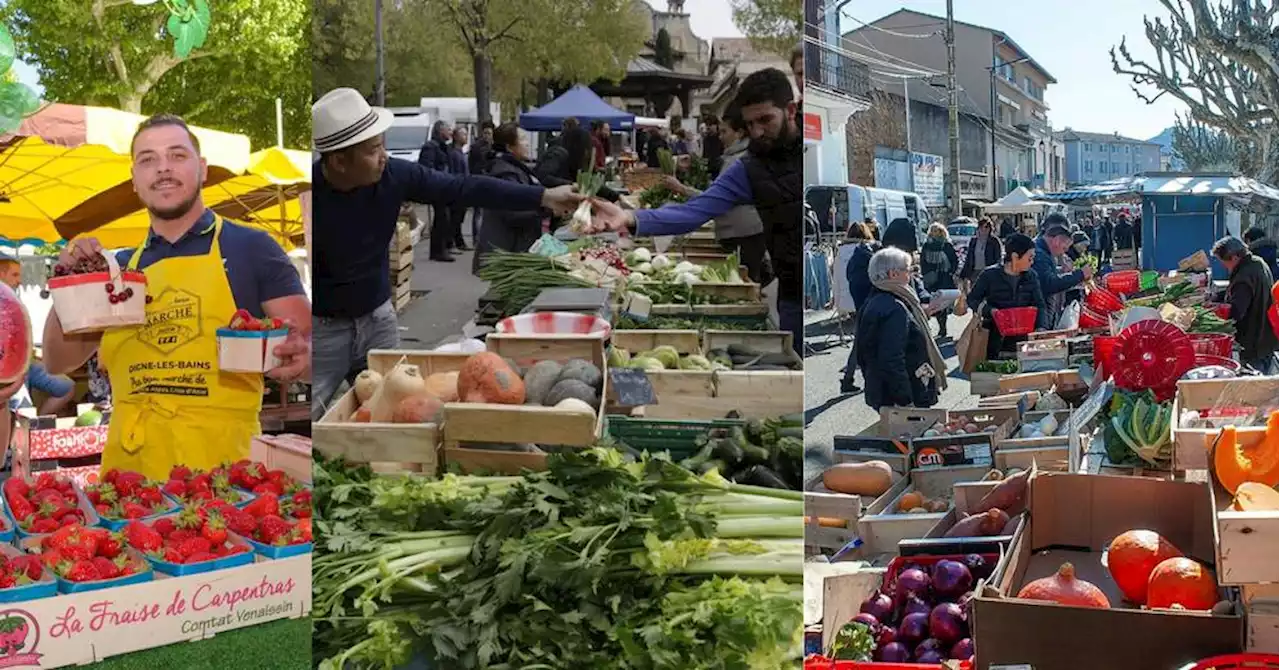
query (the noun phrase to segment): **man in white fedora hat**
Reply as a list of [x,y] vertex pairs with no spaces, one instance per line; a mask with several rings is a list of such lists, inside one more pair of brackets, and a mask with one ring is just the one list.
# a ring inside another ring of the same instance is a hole
[[543,208],[567,214],[583,199],[570,184],[549,189],[481,176],[451,175],[411,162],[388,157],[383,144],[383,134],[392,124],[392,111],[371,106],[357,90],[341,87],[325,94],[313,106],[313,144],[320,157],[313,165],[312,212],[312,257],[314,306],[313,363],[313,418],[318,418],[341,384],[365,368],[367,352],[374,349],[393,349],[399,345],[398,321],[392,301],[388,250],[403,203],[518,210]]

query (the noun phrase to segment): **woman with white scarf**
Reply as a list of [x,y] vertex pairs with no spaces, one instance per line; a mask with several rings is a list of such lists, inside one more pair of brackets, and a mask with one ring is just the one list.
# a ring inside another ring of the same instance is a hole
[[930,334],[928,318],[912,285],[911,256],[901,249],[886,247],[875,253],[869,262],[868,273],[873,287],[857,323],[857,360],[864,373],[866,403],[875,410],[885,406],[929,407],[937,403],[940,391],[946,388],[946,368],[944,359]]

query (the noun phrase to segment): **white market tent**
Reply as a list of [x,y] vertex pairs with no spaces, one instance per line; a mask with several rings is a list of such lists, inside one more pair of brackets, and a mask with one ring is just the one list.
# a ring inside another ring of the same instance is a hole
[[1021,213],[1026,214],[1034,214],[1042,212],[1044,208],[1052,206],[1056,203],[1036,200],[1034,194],[1026,188],[1020,186],[995,202],[981,206],[984,213],[1009,214]]

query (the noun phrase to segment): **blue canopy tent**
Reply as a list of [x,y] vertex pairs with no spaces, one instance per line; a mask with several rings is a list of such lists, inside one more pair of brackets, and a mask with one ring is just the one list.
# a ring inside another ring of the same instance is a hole
[[583,85],[577,85],[542,107],[520,114],[518,121],[521,128],[530,131],[557,131],[561,129],[563,120],[571,117],[576,118],[584,125],[597,120],[609,123],[612,129],[631,129],[636,115],[613,108],[589,88]]
[[[1073,190],[1042,195],[1039,199],[1078,204],[1102,203],[1122,200],[1142,202],[1142,241],[1140,267],[1150,269],[1168,270],[1177,267],[1178,262],[1200,250],[1208,251],[1217,240],[1227,235],[1241,236],[1239,212],[1243,210],[1274,217],[1280,200],[1280,190],[1249,178],[1225,173],[1184,173],[1169,172],[1145,174],[1078,188]],[[1211,265],[1213,277],[1225,279],[1225,270],[1216,263]]]

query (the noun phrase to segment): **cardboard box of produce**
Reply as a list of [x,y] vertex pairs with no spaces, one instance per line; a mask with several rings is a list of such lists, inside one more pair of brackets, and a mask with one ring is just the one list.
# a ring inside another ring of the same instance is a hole
[[858,524],[859,534],[863,541],[862,554],[866,556],[882,553],[896,553],[900,540],[924,537],[935,524],[945,516],[952,506],[953,486],[956,482],[979,481],[990,468],[983,466],[962,466],[913,470],[897,482],[866,509]]
[[[976,553],[1004,553],[1009,545],[1024,526],[1025,513],[1005,514],[1005,522],[997,533],[989,535],[946,535],[962,520],[971,515],[987,513],[978,505],[1000,482],[999,478],[991,481],[959,482],[953,485],[953,505],[946,515],[936,523],[924,537],[918,540],[903,540],[899,545],[899,553],[904,556],[922,553],[938,554],[943,553],[959,554]],[[993,471],[989,476],[1002,474]]]
[[1262,440],[1267,412],[1277,409],[1280,377],[1248,377],[1235,379],[1183,380],[1178,382],[1173,406],[1172,433],[1174,444],[1174,470],[1208,469],[1210,450],[1222,425],[1237,425],[1238,441],[1245,444],[1252,444]]
[[1003,440],[1009,437],[1018,421],[1018,410],[1014,408],[991,408],[991,409],[957,410],[948,411],[944,418],[932,425],[919,436],[911,439],[912,461],[913,467],[943,467],[967,465],[992,465],[994,448]]
[[[1245,631],[1239,603],[1232,603],[1229,614],[1213,614],[1207,611],[1145,610],[1126,602],[1103,562],[1103,552],[1115,537],[1130,530],[1145,529],[1158,533],[1186,556],[1211,565],[1215,555],[1211,508],[1205,504],[1205,484],[1110,476],[1047,473],[1033,478],[1030,487],[1030,522],[1011,547],[1002,577],[983,586],[974,600],[972,623],[980,667],[1020,664],[1040,670],[1077,670],[1084,668],[1176,668],[1199,659],[1241,651]],[[1110,602],[1110,608],[1078,607],[1015,598],[1028,582],[1056,574],[1064,563],[1072,563],[1076,577],[1100,588]]]

